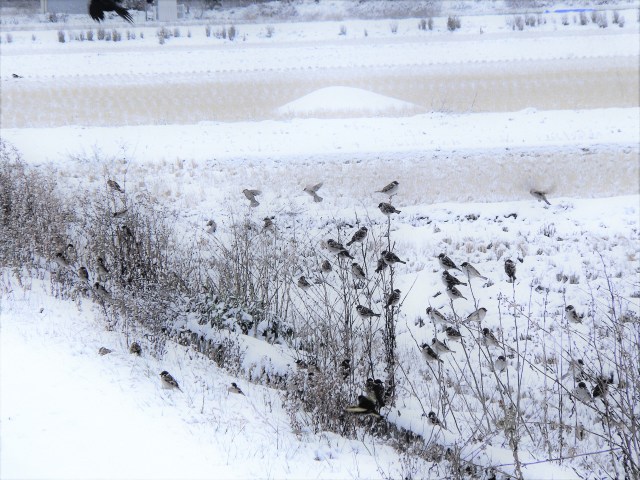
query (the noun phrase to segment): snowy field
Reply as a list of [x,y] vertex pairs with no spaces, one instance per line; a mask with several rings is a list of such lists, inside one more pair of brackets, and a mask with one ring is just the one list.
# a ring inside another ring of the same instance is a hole
[[[267,342],[262,335],[227,333],[244,353],[237,368],[220,368],[205,355],[170,340],[152,356],[152,335],[140,330],[112,328],[121,312],[88,294],[74,274],[68,280],[73,295],[60,294],[60,270],[47,254],[26,274],[4,265],[0,277],[1,352],[0,373],[0,477],[17,478],[452,478],[451,451],[480,470],[456,474],[478,478],[612,478],[624,476],[616,429],[639,433],[640,374],[632,368],[640,362],[640,41],[637,2],[619,2],[615,9],[627,20],[622,29],[609,18],[608,28],[576,23],[577,14],[552,12],[572,5],[556,4],[537,26],[513,29],[514,17],[485,10],[440,12],[432,30],[418,30],[419,18],[337,18],[346,3],[327,2],[318,22],[309,1],[301,22],[249,22],[250,9],[166,27],[175,35],[159,43],[156,26],[107,20],[107,29],[135,32],[135,39],[116,42],[78,40],[96,26],[80,15],[54,26],[23,15],[1,22],[1,141],[16,148],[28,168],[52,180],[53,190],[84,224],[90,199],[108,197],[113,207],[149,205],[169,219],[177,238],[170,256],[196,250],[203,262],[233,240],[239,219],[264,240],[263,218],[273,217],[273,238],[300,255],[288,296],[297,332],[302,330],[299,311],[321,331],[341,328],[318,314],[327,285],[337,285],[350,270],[323,245],[331,237],[345,243],[360,225],[369,227],[369,242],[350,251],[367,270],[367,305],[380,314],[386,302],[373,271],[381,238],[407,263],[395,265],[392,282],[403,294],[395,319],[398,362],[395,406],[380,409],[384,420],[448,451],[446,458],[419,454],[373,432],[368,418],[357,424],[356,434],[344,437],[313,424],[313,412],[290,413],[290,385],[267,386],[268,375],[294,377],[302,350],[295,341]],[[418,345],[447,337],[424,313],[431,306],[453,319],[465,338],[435,366],[424,361]],[[474,265],[487,279],[459,287],[465,297],[451,302],[440,279],[439,253]],[[590,390],[613,371],[608,402],[575,400],[578,376],[565,373],[576,359],[583,359]],[[78,246],[72,271],[82,264],[115,295],[120,286],[94,272],[96,238],[71,230],[68,239]],[[354,402],[368,376],[386,374],[354,358],[358,366],[344,406]],[[377,191],[394,179],[400,184],[392,203],[400,212],[388,220],[376,206],[390,198]],[[207,335],[189,309],[176,315],[173,327]],[[359,322],[356,333],[381,342],[384,319]],[[239,34],[234,41],[204,35],[208,22],[214,32],[233,22]],[[183,391],[161,389],[158,373],[168,369]],[[510,415],[506,400],[516,398],[518,436],[505,426]],[[139,357],[127,353],[134,330],[146,353]],[[461,320],[482,305],[488,312],[480,324]],[[497,334],[498,348],[480,342],[483,326]],[[328,280],[317,272],[316,259],[335,264]],[[517,280],[510,284],[504,268],[506,258],[516,262]],[[259,189],[258,206],[251,209],[242,189]],[[127,196],[116,196],[105,187],[108,178],[119,182]],[[447,32],[447,14],[460,15],[461,29]],[[572,324],[564,308],[571,303],[584,318]],[[303,291],[294,283],[301,274],[317,282]],[[425,415],[433,409],[447,427],[432,426]],[[321,182],[319,203],[302,189]],[[536,201],[529,191],[545,191],[550,204]],[[245,396],[226,392],[231,381],[240,384]],[[506,371],[496,372],[495,359],[506,355]],[[631,448],[637,469],[640,456],[637,441]],[[517,463],[511,446],[519,438]],[[114,351],[99,357],[100,346]]]

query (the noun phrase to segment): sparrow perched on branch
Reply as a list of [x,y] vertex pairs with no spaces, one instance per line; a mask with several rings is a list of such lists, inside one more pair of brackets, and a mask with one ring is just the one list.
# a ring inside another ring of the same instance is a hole
[[338,242],[333,239],[328,239],[325,243],[327,250],[332,253],[337,254],[347,249],[342,244]]
[[547,205],[551,205],[547,198],[546,197],[546,193],[544,192],[533,189],[531,189],[530,192],[531,195],[538,200],[538,202],[544,201]]
[[112,350],[105,347],[100,347],[99,352],[98,350],[99,355],[103,356],[108,354],[112,352]]
[[337,253],[337,257],[340,258],[345,258],[353,260],[356,257],[353,257],[347,249],[345,249]]
[[366,280],[366,276],[364,271],[363,269],[358,263],[354,262],[351,266],[351,270],[353,277],[362,280]]
[[64,253],[60,252],[57,252],[54,257],[55,262],[61,267],[66,268],[70,267],[70,264]]
[[323,182],[313,185],[309,185],[304,188],[303,191],[313,197],[314,202],[318,203],[323,201],[323,198],[321,197],[317,194],[318,190],[323,186]]
[[430,422],[433,426],[437,426],[443,428],[444,428],[441,422],[433,411],[430,411],[427,416]]
[[381,254],[381,257],[387,265],[392,265],[396,263],[400,263],[404,264],[408,263],[399,258],[395,253],[384,250]]
[[425,343],[423,343],[420,348],[421,348],[421,352],[423,356],[427,362],[439,362],[443,363],[443,362],[439,355],[430,346]]
[[466,317],[465,322],[480,322],[485,318],[487,311],[487,309],[483,307],[480,307]]
[[451,340],[452,341],[461,341],[462,337],[461,333],[456,329],[450,326],[445,328],[445,332],[447,336],[447,338]]
[[324,273],[328,273],[332,271],[332,267],[330,262],[329,261],[325,259],[321,264],[321,271]]
[[395,306],[399,304],[401,296],[401,290],[399,289],[395,289],[387,296],[387,300],[385,306],[387,308]]
[[95,282],[94,287],[94,289],[98,296],[102,298],[104,300],[110,300],[111,298],[111,294],[107,291],[105,287],[98,282]]
[[245,395],[238,385],[234,382],[232,382],[230,386],[227,389],[228,392],[231,393],[243,395]]
[[441,266],[444,270],[448,270],[452,269],[456,270],[461,271],[451,259],[443,253],[440,253],[437,258],[439,259],[439,262]]
[[395,213],[401,213],[401,211],[397,210],[394,206],[388,203],[384,202],[380,202],[378,206],[378,207],[383,214],[387,216],[390,216]]
[[567,305],[565,309],[566,315],[569,322],[576,324],[581,324],[583,320],[584,316],[584,314],[578,314],[574,306],[572,305]]
[[79,279],[83,282],[88,282],[89,280],[89,276],[88,271],[85,266],[81,266],[78,270],[78,275]]
[[483,280],[487,280],[487,277],[484,276],[480,274],[478,270],[473,266],[467,262],[463,262],[460,267],[461,267],[462,272],[466,274],[469,279],[474,278],[480,278]]
[[590,403],[593,399],[587,387],[585,382],[580,381],[577,386],[573,391],[573,395],[579,400],[584,403]]
[[273,219],[276,217],[270,216],[263,218],[263,231],[267,231],[272,232],[275,230],[275,225],[273,221]]
[[106,267],[104,263],[104,261],[102,257],[97,257],[96,260],[96,267],[99,277],[103,278],[108,276],[109,275],[109,271]]
[[367,235],[368,231],[368,229],[366,226],[362,226],[354,233],[350,241],[346,243],[346,246],[349,246],[354,243],[359,242],[357,243],[362,243],[365,239]]
[[140,356],[142,351],[141,347],[139,343],[134,341],[130,346],[129,351],[132,354]]
[[460,291],[454,286],[449,286],[445,289],[448,296],[449,296],[451,300],[455,300],[461,298],[466,300],[466,296],[465,298]]
[[377,260],[377,265],[375,271],[375,273],[380,273],[388,267],[387,263],[385,261],[382,257]]
[[455,352],[449,348],[446,344],[446,343],[439,340],[435,337],[432,340],[431,347],[435,352],[439,354],[450,353]]
[[514,283],[516,279],[516,264],[511,259],[507,259],[505,262],[504,267],[505,272],[509,278],[509,283]]
[[497,339],[493,333],[489,329],[485,327],[482,331],[482,340],[485,345],[489,347],[499,347],[500,345],[499,341]]
[[499,373],[504,371],[507,367],[507,362],[505,356],[501,355],[494,361],[494,370]]
[[366,318],[379,317],[382,315],[374,313],[371,309],[362,305],[357,305],[356,308],[357,312],[359,316],[366,319]]
[[344,409],[346,412],[351,413],[363,415],[370,415],[378,418],[382,416],[377,412],[375,402],[363,395],[358,395],[358,404],[349,406]]
[[244,189],[242,192],[246,198],[250,201],[250,205],[251,207],[255,207],[259,206],[260,203],[257,201],[255,197],[260,195],[262,192],[259,190]]
[[302,288],[304,291],[312,286],[305,277],[306,276],[300,276],[297,282],[298,287]]
[[443,284],[447,287],[454,287],[458,285],[460,285],[467,286],[468,284],[464,282],[461,281],[454,276],[449,273],[448,270],[444,270],[441,275],[441,280]]
[[397,193],[399,186],[399,182],[394,180],[388,184],[380,190],[376,191],[378,193],[382,193],[387,195],[391,197]]
[[166,389],[176,389],[180,391],[182,391],[181,390],[177,381],[165,370],[160,373],[161,383],[163,388]]
[[119,193],[124,193],[124,191],[117,182],[111,179],[110,179],[106,181],[109,188]]
[[441,312],[436,309],[432,307],[427,307],[426,312],[428,316],[434,323],[442,325],[452,325],[453,322],[449,321]]

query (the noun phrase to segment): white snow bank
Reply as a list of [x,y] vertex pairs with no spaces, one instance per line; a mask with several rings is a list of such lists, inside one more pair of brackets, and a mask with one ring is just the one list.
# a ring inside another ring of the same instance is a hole
[[334,86],[319,89],[276,109],[277,115],[289,117],[294,116],[312,117],[314,116],[325,117],[329,115],[336,115],[343,117],[370,116],[374,115],[385,116],[396,116],[402,113],[409,115],[424,112],[424,108],[414,104],[394,98],[382,95],[366,90],[352,87]]

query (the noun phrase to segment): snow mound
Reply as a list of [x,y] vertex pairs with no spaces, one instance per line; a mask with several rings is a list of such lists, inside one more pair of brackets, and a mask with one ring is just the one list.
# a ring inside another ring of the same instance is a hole
[[319,89],[280,107],[275,111],[279,117],[347,118],[381,116],[405,116],[425,113],[425,109],[415,104],[362,89],[342,86],[334,86]]

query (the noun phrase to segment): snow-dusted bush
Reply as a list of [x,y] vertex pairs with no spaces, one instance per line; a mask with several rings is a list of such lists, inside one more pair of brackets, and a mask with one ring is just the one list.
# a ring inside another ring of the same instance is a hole
[[343,24],[341,24],[339,30],[339,35],[341,36],[345,36],[347,33],[347,29],[345,25]]
[[228,37],[230,41],[234,41],[237,36],[238,33],[236,27],[233,25],[231,25],[228,30]]
[[65,43],[66,39],[65,32],[62,30],[58,30],[57,35],[59,44],[60,43]]
[[98,28],[97,33],[97,40],[104,40],[106,35],[106,33],[104,29],[102,28]]
[[450,31],[454,31],[457,29],[461,28],[461,22],[460,17],[456,16],[449,16],[447,20],[447,29]]
[[12,43],[13,41],[13,37],[11,33],[6,33],[5,38],[6,43]]
[[394,20],[389,23],[389,27],[392,34],[396,34],[398,30],[398,26],[399,26],[398,22]]

